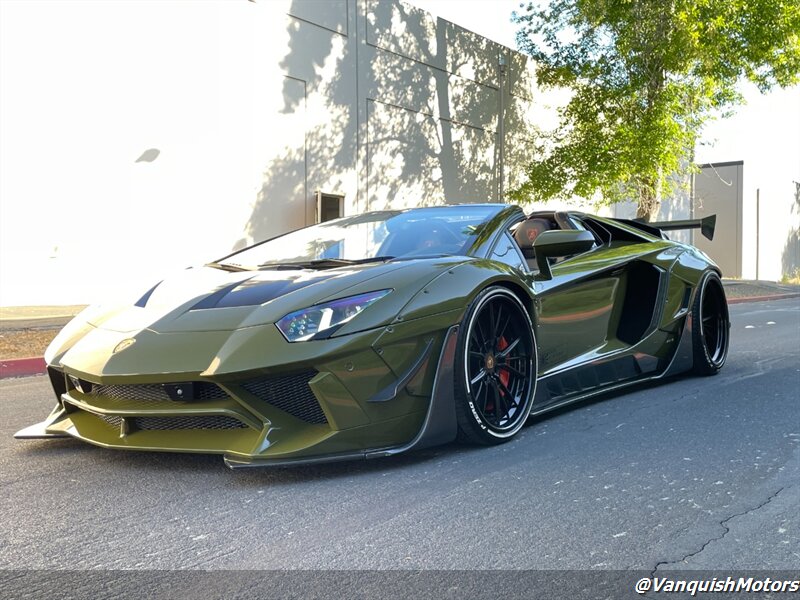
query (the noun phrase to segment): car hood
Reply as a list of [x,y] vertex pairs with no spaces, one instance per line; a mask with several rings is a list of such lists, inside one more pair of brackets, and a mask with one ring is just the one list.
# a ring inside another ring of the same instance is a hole
[[444,270],[468,259],[464,256],[355,265],[323,270],[275,270],[230,272],[211,267],[191,268],[157,283],[124,305],[91,307],[78,317],[93,327],[118,332],[133,332],[144,329],[159,333],[194,331],[230,330],[275,322],[290,312],[330,300],[381,289],[393,289],[382,302],[381,318],[364,320],[371,326],[378,326],[390,321],[421,288]]

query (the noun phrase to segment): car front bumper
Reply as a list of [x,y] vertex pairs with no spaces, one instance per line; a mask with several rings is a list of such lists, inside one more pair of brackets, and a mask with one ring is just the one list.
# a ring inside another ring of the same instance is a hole
[[[230,467],[278,465],[382,456],[455,439],[455,417],[452,408],[452,364],[457,326],[452,324],[457,314],[439,315],[320,342],[289,344],[274,330],[233,332],[221,339],[213,356],[206,349],[190,347],[199,338],[193,333],[174,334],[167,345],[176,353],[174,361],[161,350],[162,344],[150,344],[153,332],[142,332],[123,361],[107,350],[129,334],[95,330],[66,354],[48,370],[58,402],[47,420],[19,432],[15,437],[26,439],[70,436],[106,448],[222,454]],[[255,367],[251,344],[257,339],[272,348],[268,354],[278,358]],[[155,348],[158,361],[146,350]],[[133,373],[144,364],[146,371]],[[176,352],[182,345],[187,352]],[[237,345],[229,341],[238,336]]]

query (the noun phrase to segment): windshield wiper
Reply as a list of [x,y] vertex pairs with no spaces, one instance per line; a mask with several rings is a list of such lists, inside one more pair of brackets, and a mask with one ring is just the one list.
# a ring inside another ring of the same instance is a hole
[[211,262],[206,264],[205,266],[219,269],[230,272],[239,272],[252,270],[245,267],[237,264],[227,263]]
[[279,270],[302,269],[324,269],[368,263],[373,262],[386,262],[395,258],[391,256],[377,256],[368,258],[360,259],[324,258],[306,261],[290,262],[268,262],[260,264],[258,268],[266,268]]

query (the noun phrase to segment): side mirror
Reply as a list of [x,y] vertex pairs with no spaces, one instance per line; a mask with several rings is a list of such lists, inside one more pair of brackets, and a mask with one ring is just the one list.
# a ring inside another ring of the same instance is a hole
[[585,252],[591,249],[595,243],[594,235],[590,232],[585,230],[549,230],[541,233],[534,241],[533,246],[540,273],[543,278],[548,279],[552,277],[548,260],[549,257],[565,256]]

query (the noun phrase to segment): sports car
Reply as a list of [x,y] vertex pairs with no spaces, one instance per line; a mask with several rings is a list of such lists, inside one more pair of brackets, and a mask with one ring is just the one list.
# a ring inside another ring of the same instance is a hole
[[686,372],[712,376],[724,365],[728,351],[729,317],[719,268],[697,248],[668,239],[667,230],[694,227],[713,237],[714,219],[650,224],[573,212],[539,211],[527,215],[520,207],[504,204],[470,204],[374,212],[337,219],[279,236],[156,283],[123,305],[89,307],[61,331],[44,355],[57,404],[45,421],[18,432],[17,438],[74,437],[105,448],[221,454],[229,467],[264,466],[386,456],[456,440],[485,445],[501,443],[517,435],[529,417],[624,386]]

